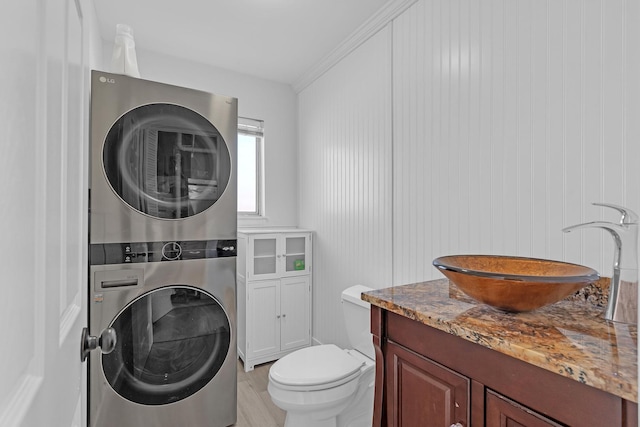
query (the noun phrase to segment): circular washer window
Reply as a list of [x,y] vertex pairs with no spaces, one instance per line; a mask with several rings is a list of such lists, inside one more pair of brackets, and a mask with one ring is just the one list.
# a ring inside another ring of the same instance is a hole
[[227,145],[215,126],[199,114],[189,109],[174,104],[150,104],[133,109],[119,118],[108,132],[103,149],[103,164],[106,177],[113,190],[124,202],[137,211],[157,218],[178,219],[195,215],[209,208],[220,198],[228,183],[231,172],[231,161]]
[[204,387],[219,371],[230,349],[231,327],[225,311],[215,298],[202,290],[186,286],[179,285],[152,291],[141,296],[126,306],[109,326],[115,330],[117,338],[116,347],[112,353],[102,355],[102,364],[105,377],[113,389],[121,396],[133,402],[148,405],[162,405],[185,399]]

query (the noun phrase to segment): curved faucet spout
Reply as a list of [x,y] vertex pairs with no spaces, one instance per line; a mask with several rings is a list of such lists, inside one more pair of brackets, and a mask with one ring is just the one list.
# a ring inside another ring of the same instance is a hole
[[590,222],[569,226],[562,229],[563,232],[568,232],[572,231],[576,229],[587,228],[601,228],[616,232],[624,229],[621,225],[609,222],[603,221],[594,221]]

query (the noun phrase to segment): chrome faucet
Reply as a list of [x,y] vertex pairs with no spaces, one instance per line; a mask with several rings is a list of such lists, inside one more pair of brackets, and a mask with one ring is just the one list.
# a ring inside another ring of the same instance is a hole
[[605,319],[620,322],[637,324],[638,313],[637,309],[638,299],[638,237],[639,219],[637,214],[629,209],[618,205],[599,203],[593,203],[593,205],[612,208],[620,212],[622,216],[619,223],[597,221],[566,227],[562,231],[567,232],[583,228],[601,228],[609,231],[613,238],[615,248],[613,270],[609,292],[609,298],[605,314]]

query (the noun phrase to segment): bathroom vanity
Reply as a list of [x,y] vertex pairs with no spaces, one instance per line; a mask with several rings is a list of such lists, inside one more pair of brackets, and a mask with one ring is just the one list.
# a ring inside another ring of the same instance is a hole
[[587,426],[592,427],[637,426],[637,326],[604,321],[601,308],[584,301],[567,300],[527,313],[505,313],[476,302],[463,294],[446,279],[365,292],[361,298],[371,303],[371,325],[376,351],[376,385],[374,426],[445,426],[462,427],[527,426]]

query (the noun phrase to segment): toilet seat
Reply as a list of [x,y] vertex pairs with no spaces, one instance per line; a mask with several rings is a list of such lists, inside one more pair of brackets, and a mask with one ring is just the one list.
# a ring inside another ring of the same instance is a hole
[[365,363],[344,350],[332,344],[304,348],[285,356],[272,365],[269,375],[271,381],[280,388],[290,390],[310,391],[327,389],[339,386],[352,380],[360,375],[360,370]]

